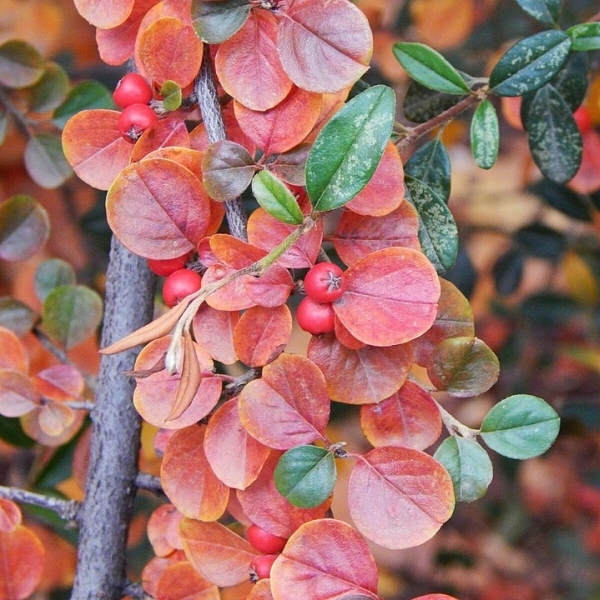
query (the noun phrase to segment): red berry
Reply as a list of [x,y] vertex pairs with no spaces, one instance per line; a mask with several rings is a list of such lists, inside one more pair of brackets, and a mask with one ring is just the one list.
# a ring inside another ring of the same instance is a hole
[[334,331],[334,312],[330,303],[321,303],[317,302],[307,295],[299,304],[297,310],[297,321],[299,326],[304,330],[314,335],[317,335]]
[[254,558],[251,564],[251,579],[255,580],[265,579],[270,577],[271,567],[279,555],[273,554],[264,554]]
[[176,258],[158,260],[160,259],[147,259],[148,267],[157,275],[165,277],[168,276],[177,270],[184,268],[189,257],[188,253],[184,255]]
[[335,301],[343,295],[347,286],[347,282],[345,274],[339,266],[333,263],[327,262],[322,262],[313,266],[306,275],[304,281],[305,290],[307,295],[317,302],[324,303]]
[[173,307],[186,297],[191,294],[197,291],[201,288],[201,276],[197,273],[189,269],[179,269],[168,276],[164,283],[163,290],[163,298],[167,307]]
[[147,105],[140,103],[128,105],[120,115],[117,123],[118,131],[124,139],[132,143],[136,142],[145,130],[157,122],[158,118],[154,110]]
[[589,131],[592,127],[592,118],[589,109],[585,105],[581,105],[573,114],[573,116],[581,133],[583,134]]
[[246,537],[249,543],[258,551],[265,554],[274,554],[282,551],[287,541],[286,539],[277,536],[263,529],[259,526],[255,524],[251,524],[246,533]]
[[141,103],[142,104],[148,104],[153,96],[152,89],[147,80],[141,75],[137,73],[128,73],[118,83],[113,93],[113,101],[121,108],[125,108],[133,104]]

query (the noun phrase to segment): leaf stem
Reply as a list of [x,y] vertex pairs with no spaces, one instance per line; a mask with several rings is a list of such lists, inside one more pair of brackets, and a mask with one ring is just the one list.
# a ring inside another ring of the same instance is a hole
[[74,500],[67,500],[42,494],[31,492],[23,489],[12,487],[0,486],[0,497],[10,500],[40,507],[48,509],[55,513],[62,519],[69,522],[76,522],[78,518],[80,503]]
[[449,433],[454,436],[459,435],[467,439],[475,439],[480,434],[480,430],[474,429],[467,426],[462,423],[448,412],[443,407],[440,403],[434,400],[440,412],[441,418]]

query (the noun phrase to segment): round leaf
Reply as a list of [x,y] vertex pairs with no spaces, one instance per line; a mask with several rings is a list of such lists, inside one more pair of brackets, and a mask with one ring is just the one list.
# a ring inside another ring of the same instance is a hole
[[522,460],[532,458],[545,452],[552,445],[558,434],[560,426],[560,419],[555,410],[541,398],[526,394],[519,394],[508,397],[494,406],[484,418],[481,428],[481,436],[488,446],[503,456]]
[[39,319],[38,314],[25,304],[20,301],[10,297],[0,297],[0,326],[10,330],[20,337],[28,333],[32,329]]
[[136,0],[74,0],[75,5],[80,15],[91,24],[100,29],[108,29],[116,27],[125,21],[132,11]]
[[70,118],[83,110],[100,109],[104,109],[109,110],[114,108],[114,104],[111,93],[105,86],[96,81],[83,81],[72,88],[64,102],[55,111],[53,117],[53,123],[58,127],[62,129]]
[[202,0],[192,0],[192,21],[195,31],[200,39],[210,44],[220,44],[234,35],[244,24],[250,15],[251,5],[247,0],[227,0],[219,2],[206,2]]
[[42,187],[50,189],[55,188],[62,184],[67,179],[71,176],[73,172],[64,154],[60,137],[53,134],[40,133],[30,137],[26,145],[24,155],[24,162],[28,173],[35,182]]
[[264,170],[254,176],[252,183],[252,191],[259,205],[271,215],[284,223],[291,224],[301,224],[303,220],[302,212],[295,197],[286,185],[274,175],[268,171]]
[[61,285],[76,284],[76,275],[72,265],[61,259],[56,258],[46,260],[39,264],[35,272],[34,281],[35,292],[40,300],[44,301],[47,295],[55,288]]
[[29,86],[33,84],[40,79],[43,75],[45,67],[44,60],[38,51],[30,44],[21,40],[9,40],[0,45],[0,84],[10,88],[21,88]]

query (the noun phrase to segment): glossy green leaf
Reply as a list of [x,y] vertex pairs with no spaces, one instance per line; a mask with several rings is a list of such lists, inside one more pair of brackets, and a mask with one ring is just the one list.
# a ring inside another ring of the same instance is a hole
[[440,274],[451,268],[455,261],[458,251],[458,230],[453,216],[443,199],[433,191],[429,185],[417,179],[405,177],[405,185],[410,195],[409,199],[419,214],[419,239],[424,253]]
[[541,23],[550,27],[554,26],[557,22],[560,16],[561,8],[561,0],[516,0],[523,10],[532,17]]
[[29,175],[39,186],[49,189],[56,188],[65,182],[73,173],[72,169],[66,159],[64,154],[60,137],[47,133],[39,133],[29,138],[26,145],[24,155],[24,163]]
[[460,74],[440,53],[421,43],[401,42],[393,45],[393,51],[396,58],[412,78],[424,86],[437,91],[453,94],[462,94],[470,92],[469,87]]
[[163,83],[160,90],[160,94],[163,99],[163,105],[166,110],[173,111],[177,110],[181,106],[182,100],[182,91],[179,85],[173,81],[169,80]]
[[441,139],[437,138],[426,143],[413,153],[408,161],[404,165],[405,174],[424,183],[438,196],[447,204],[450,195],[451,179],[451,166],[448,153]]
[[499,454],[511,458],[524,460],[540,455],[550,448],[557,436],[560,428],[560,418],[554,409],[541,398],[526,394],[519,394],[508,397],[494,406],[488,413],[482,422],[481,431],[481,436],[487,445]]
[[95,81],[83,81],[77,85],[70,91],[65,100],[54,112],[53,122],[58,128],[62,129],[68,120],[74,115],[84,110],[93,109],[114,109],[115,107],[112,97],[112,93],[103,85]]
[[484,496],[493,478],[493,468],[492,463],[487,453],[476,441],[456,436],[450,436],[444,440],[433,455],[446,469],[452,479],[456,500],[460,502],[472,502]]
[[478,106],[474,113],[471,123],[470,134],[472,155],[476,163],[480,168],[489,169],[494,165],[498,157],[499,145],[499,123],[496,110],[489,100],[484,100]]
[[564,183],[570,180],[576,173],[581,163],[583,141],[581,134],[568,105],[556,90],[549,84],[537,91],[530,107],[527,128],[529,146],[535,162],[544,175],[553,181],[560,183]]
[[44,300],[42,312],[42,326],[54,339],[69,349],[82,342],[95,333],[101,321],[103,309],[102,299],[96,292],[82,285],[62,285],[51,291]]
[[593,217],[592,208],[589,203],[581,196],[572,190],[567,185],[555,183],[545,177],[529,187],[529,191],[541,198],[547,205],[574,219],[587,222],[591,222]]
[[218,2],[207,2],[203,0],[192,0],[192,23],[199,38],[210,44],[220,44],[234,35],[244,24],[248,18],[252,6],[249,0],[226,0]]
[[383,154],[386,145],[390,137],[395,117],[395,95],[391,88],[383,85],[376,85],[364,91],[350,101],[328,121],[319,134],[312,147],[306,163],[306,187],[308,195],[315,210],[328,211],[342,206],[348,202],[364,188],[371,178]]
[[0,298],[0,326],[9,329],[19,337],[21,337],[27,333],[32,329],[39,319],[39,315],[28,306],[22,302],[12,297],[5,296]]
[[465,95],[460,96],[452,94],[442,93],[428,88],[413,80],[412,80],[409,85],[403,101],[403,109],[405,117],[410,121],[417,123],[423,123],[440,114],[455,105],[463,99]]
[[571,38],[561,31],[552,30],[538,33],[522,40],[513,45],[500,59],[493,69],[490,75],[490,87],[493,92],[502,96],[519,96],[538,89],[551,80],[563,65],[569,54],[571,47]]
[[12,418],[0,416],[0,439],[13,446],[24,448],[31,448],[36,443],[30,437],[26,435],[21,426],[19,418],[14,417]]
[[572,38],[572,50],[577,51],[591,51],[600,49],[600,23],[596,22],[591,22],[574,25],[565,32]]
[[481,339],[466,336],[449,338],[441,342],[435,349],[432,355],[430,364],[426,366],[428,374],[433,384],[438,390],[445,391],[454,397],[469,397],[484,393],[496,382],[499,374],[499,361],[495,354]]
[[37,50],[30,44],[21,40],[9,40],[0,45],[0,84],[12,88],[21,88],[29,86],[33,84],[42,77],[45,67],[43,58]]
[[546,327],[557,327],[562,326],[569,321],[581,315],[583,308],[577,301],[566,295],[553,292],[541,292],[531,295],[524,299],[519,308],[521,313],[522,317],[534,324],[542,325]]
[[50,231],[50,224],[48,215],[45,209],[30,196],[18,195],[0,203],[0,258],[9,261],[25,260],[37,252],[47,241]]
[[34,285],[37,296],[43,302],[48,294],[55,288],[61,285],[73,284],[76,283],[76,275],[72,265],[61,259],[56,258],[46,260],[40,263],[37,268],[34,275]]
[[27,89],[30,105],[30,110],[34,112],[43,112],[56,109],[65,99],[69,90],[69,78],[65,70],[58,63],[48,63],[43,75],[34,85]]
[[296,199],[289,189],[283,182],[270,172],[265,170],[256,174],[252,181],[252,190],[255,198],[261,207],[278,220],[288,224],[300,224],[303,220],[303,215]]
[[551,261],[558,261],[567,249],[567,242],[563,234],[547,226],[540,223],[532,223],[532,224],[521,228],[515,232],[514,239],[524,253]]
[[336,469],[333,454],[325,449],[308,445],[291,448],[282,455],[274,472],[275,483],[278,490],[291,504],[303,508],[313,508],[323,503],[332,493],[336,478]]

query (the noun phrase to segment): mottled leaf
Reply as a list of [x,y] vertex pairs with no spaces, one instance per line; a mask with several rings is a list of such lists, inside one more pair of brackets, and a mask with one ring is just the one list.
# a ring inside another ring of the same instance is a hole
[[472,118],[470,131],[471,151],[476,164],[481,168],[486,169],[490,169],[495,163],[498,157],[499,145],[499,123],[496,110],[489,100],[484,100],[477,107]]
[[588,23],[583,23],[572,26],[565,32],[572,38],[572,50],[577,51],[592,51],[600,49],[600,23],[596,22],[590,22]]
[[451,179],[451,167],[449,155],[441,139],[437,138],[426,143],[414,152],[404,166],[405,173],[412,178],[423,182],[447,204],[450,195]]

